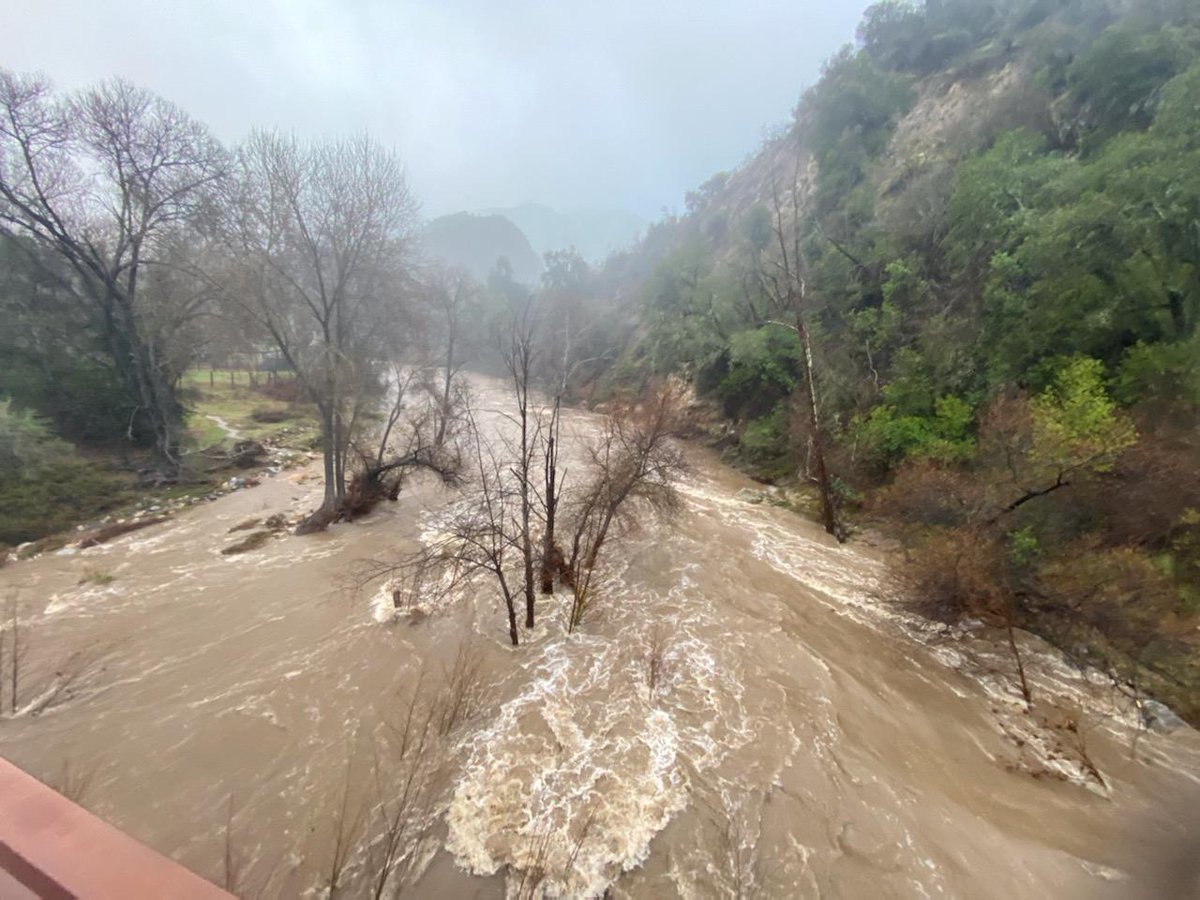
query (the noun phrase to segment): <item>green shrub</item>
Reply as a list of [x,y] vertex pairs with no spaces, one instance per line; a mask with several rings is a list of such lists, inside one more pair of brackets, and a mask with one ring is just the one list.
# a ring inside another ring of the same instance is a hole
[[728,415],[744,415],[757,418],[770,413],[780,401],[791,393],[799,382],[803,356],[803,348],[796,334],[786,329],[775,326],[767,326],[759,329],[737,333],[730,341],[728,371],[719,383],[718,390]]
[[960,461],[968,459],[974,451],[974,440],[970,432],[975,412],[966,401],[954,396],[943,396],[936,401],[931,415],[902,414],[895,405],[888,403],[875,407],[865,419],[859,419],[855,427],[855,434],[867,458],[888,469],[905,458],[926,459],[942,461]]
[[82,460],[69,444],[51,435],[44,422],[25,412],[13,410],[8,402],[0,403],[0,544],[18,544],[69,528],[83,518],[100,513],[114,505],[123,485],[119,478]]
[[777,405],[773,412],[750,422],[742,432],[740,445],[747,461],[758,464],[774,461],[787,454],[788,448],[788,404],[784,402]]
[[1140,342],[1127,350],[1122,360],[1113,388],[1116,399],[1126,406],[1142,404],[1159,416],[1194,417],[1200,408],[1200,340],[1194,339],[1186,342],[1154,344]]

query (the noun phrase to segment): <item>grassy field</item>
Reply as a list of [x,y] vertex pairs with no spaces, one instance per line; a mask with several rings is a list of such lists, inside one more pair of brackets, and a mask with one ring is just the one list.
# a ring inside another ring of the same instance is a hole
[[278,446],[306,450],[310,449],[318,435],[318,425],[312,404],[289,399],[299,393],[293,377],[280,375],[270,383],[264,373],[257,373],[252,384],[250,373],[242,371],[194,369],[186,373],[182,382],[182,397],[189,412],[188,420],[187,447],[192,450],[230,447],[236,441],[212,417],[219,419],[244,438]]
[[[248,372],[191,370],[182,379],[180,394],[187,413],[181,478],[176,483],[149,487],[137,473],[155,467],[151,452],[127,448],[66,448],[62,459],[47,462],[46,468],[0,474],[0,563],[5,546],[36,540],[40,549],[52,549],[69,540],[76,525],[95,522],[106,516],[118,518],[157,504],[168,505],[209,494],[232,475],[223,454],[242,438],[294,451],[311,451],[320,438],[314,406],[292,399],[297,393],[294,379],[282,375],[269,382],[265,376],[257,373],[253,384]],[[234,437],[211,417],[220,418],[239,438]]]

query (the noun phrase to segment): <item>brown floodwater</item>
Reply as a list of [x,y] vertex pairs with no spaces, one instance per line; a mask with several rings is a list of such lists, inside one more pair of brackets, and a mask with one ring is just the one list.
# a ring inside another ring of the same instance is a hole
[[[0,568],[0,603],[15,599],[25,641],[21,713],[0,719],[0,753],[158,850],[246,897],[323,897],[338,832],[349,836],[343,896],[371,896],[370,875],[378,868],[381,815],[395,809],[406,771],[417,782],[390,887],[418,897],[592,896],[633,897],[1125,897],[1190,896],[1183,886],[1196,854],[1200,735],[1186,727],[1169,734],[1138,731],[1132,706],[1095,673],[1077,671],[1033,637],[1023,637],[1038,707],[1026,714],[1003,645],[984,635],[939,634],[900,613],[888,597],[886,555],[859,543],[837,546],[812,523],[744,492],[756,486],[703,451],[692,451],[680,512],[669,522],[646,517],[611,546],[596,611],[576,634],[564,633],[565,599],[543,599],[538,627],[518,650],[508,647],[502,603],[484,580],[394,617],[388,586],[355,584],[363,560],[388,559],[437,538],[439,517],[458,500],[456,492],[417,478],[400,499],[363,520],[304,538],[281,534],[247,554],[222,556],[239,522],[281,513],[296,519],[320,500],[316,468],[293,469],[100,547],[51,554]],[[413,695],[440,716],[457,683],[466,702],[414,755],[399,738]],[[31,712],[56,675],[85,673],[44,712]],[[567,430],[582,440],[595,429],[596,417],[572,412]],[[494,385],[479,383],[481,409],[502,402]]]

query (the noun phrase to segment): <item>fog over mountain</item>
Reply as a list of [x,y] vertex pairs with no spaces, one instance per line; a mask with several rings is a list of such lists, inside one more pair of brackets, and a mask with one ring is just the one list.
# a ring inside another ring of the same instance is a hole
[[485,281],[501,257],[508,260],[513,276],[517,281],[531,285],[536,284],[542,270],[540,254],[534,250],[526,236],[510,219],[501,215],[481,215],[462,212],[439,217],[427,223],[423,231],[423,242],[426,253],[433,258],[467,270],[479,281]]
[[599,264],[613,252],[629,248],[647,224],[640,216],[622,210],[580,210],[564,213],[540,204],[528,203],[513,207],[503,207],[444,215],[428,221],[422,232],[424,250],[430,256],[464,269],[483,282],[501,257],[507,259],[516,281],[535,286],[542,274],[544,254],[554,251],[573,249],[591,263]]
[[596,209],[561,212],[540,204],[527,203],[513,207],[486,209],[482,213],[502,215],[517,225],[524,233],[538,254],[574,247],[586,260],[599,263],[612,252],[627,248],[647,224],[645,219],[628,211],[613,209]]

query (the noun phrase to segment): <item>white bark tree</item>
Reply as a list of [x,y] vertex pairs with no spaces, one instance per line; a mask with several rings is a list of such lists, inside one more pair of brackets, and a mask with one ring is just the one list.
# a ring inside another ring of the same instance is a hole
[[787,203],[781,198],[778,185],[772,181],[772,216],[770,224],[771,241],[758,257],[758,280],[773,318],[763,324],[789,329],[797,335],[803,351],[805,406],[808,418],[813,475],[820,496],[822,524],[826,532],[842,543],[847,535],[838,519],[832,479],[825,458],[825,431],[818,398],[817,369],[814,362],[810,328],[811,315],[808,285],[808,264],[803,244],[805,220],[800,202],[801,186],[798,173],[793,178]]

